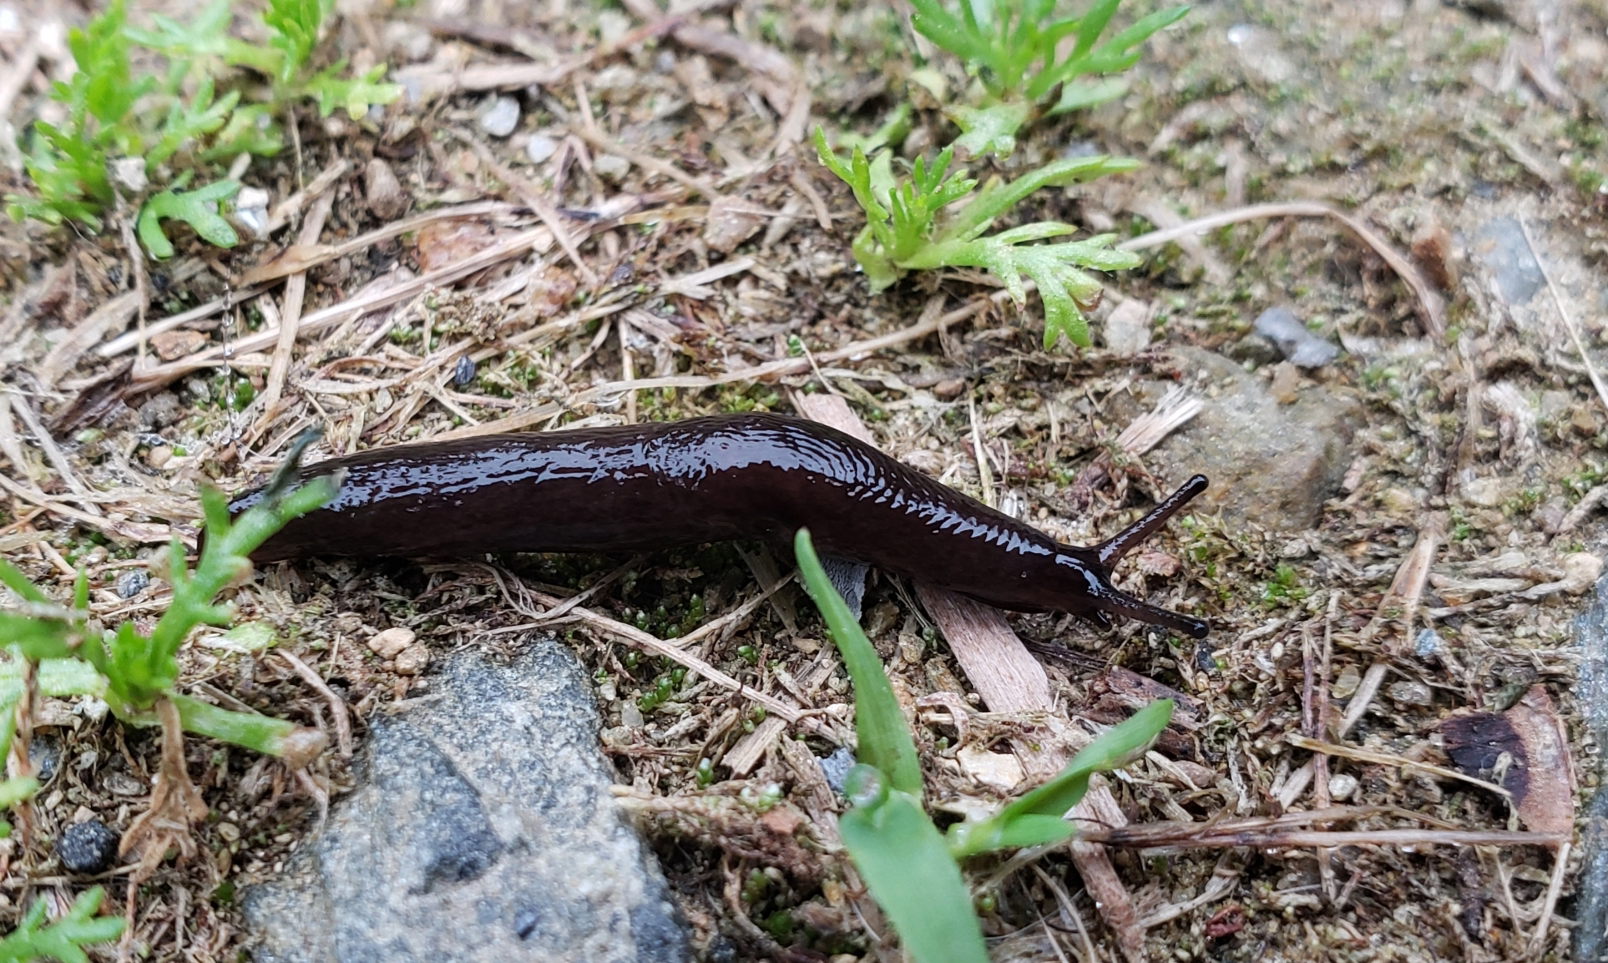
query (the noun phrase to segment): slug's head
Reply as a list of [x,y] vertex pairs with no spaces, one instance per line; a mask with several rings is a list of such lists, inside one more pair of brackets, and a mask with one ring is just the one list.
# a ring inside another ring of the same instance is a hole
[[1209,632],[1206,621],[1170,611],[1118,590],[1111,585],[1110,578],[1113,568],[1122,557],[1160,528],[1170,517],[1207,488],[1208,480],[1204,475],[1195,475],[1143,517],[1112,538],[1091,550],[1095,557],[1093,566],[1087,571],[1088,610],[1084,614],[1104,627],[1109,626],[1111,615],[1119,615],[1173,630],[1196,639],[1204,638]]

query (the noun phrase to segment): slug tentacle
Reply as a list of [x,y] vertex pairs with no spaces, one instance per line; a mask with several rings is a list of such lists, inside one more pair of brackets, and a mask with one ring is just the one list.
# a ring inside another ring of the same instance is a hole
[[1209,483],[1205,475],[1196,474],[1144,516],[1098,547],[1099,561],[1109,570],[1129,551],[1145,540],[1156,531],[1174,514],[1194,498],[1206,490]]
[[[438,557],[496,552],[645,551],[701,542],[754,539],[788,543],[799,526],[810,528],[819,550],[1009,609],[1070,611],[1108,627],[1110,614],[1130,617],[1200,638],[1207,623],[1151,605],[1115,589],[1109,580],[1113,565],[1207,486],[1199,475],[1126,530],[1094,549],[1069,546],[936,481],[856,439],[818,423],[769,414],[740,414],[665,423],[473,438],[372,450],[300,468],[301,479],[334,474],[340,491],[330,504],[288,524],[252,554],[259,562],[317,555]],[[260,495],[246,494],[230,505],[241,512]]]

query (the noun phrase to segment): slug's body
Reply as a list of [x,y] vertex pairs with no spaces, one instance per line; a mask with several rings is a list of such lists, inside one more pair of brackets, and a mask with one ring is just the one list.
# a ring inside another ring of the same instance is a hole
[[[290,522],[252,556],[259,562],[317,555],[455,556],[489,552],[642,551],[703,542],[754,538],[787,544],[798,528],[808,528],[820,553],[859,561],[1005,608],[1026,611],[1061,610],[1108,623],[1107,615],[1123,615],[1203,638],[1206,623],[1146,603],[1111,587],[1110,572],[1116,561],[1207,485],[1198,475],[1143,519],[1100,547],[1069,547],[902,464],[844,433],[813,422],[773,415],[748,414],[598,429],[497,436],[378,449],[305,467],[301,478],[341,473],[338,495],[326,507]],[[258,495],[237,499],[230,511],[244,511]]]

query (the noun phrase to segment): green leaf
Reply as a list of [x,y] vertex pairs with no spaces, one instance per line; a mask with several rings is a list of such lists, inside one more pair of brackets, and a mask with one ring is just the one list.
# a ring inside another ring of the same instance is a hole
[[115,916],[95,917],[104,896],[104,890],[97,886],[80,895],[62,918],[43,926],[48,904],[43,898],[36,901],[14,931],[0,942],[0,963],[23,963],[44,958],[57,960],[61,963],[89,963],[83,947],[116,939],[123,933],[124,919]]
[[949,112],[950,116],[963,131],[963,135],[954,142],[952,147],[972,156],[993,154],[1002,159],[1008,158],[1015,149],[1017,133],[1031,116],[1031,106],[1021,103],[1005,103],[976,108],[962,106],[954,108]]
[[388,68],[384,65],[378,65],[359,78],[343,79],[336,75],[345,69],[342,62],[318,74],[305,84],[305,93],[316,100],[321,117],[328,117],[337,107],[344,107],[350,118],[355,119],[363,117],[372,105],[392,103],[403,94],[401,85],[378,82]]
[[222,98],[214,100],[214,86],[210,78],[201,83],[191,102],[176,101],[172,106],[161,130],[159,140],[146,155],[148,167],[164,163],[178,150],[220,129],[229,118],[240,98],[239,91],[231,91]]
[[328,10],[323,0],[269,0],[267,9],[263,12],[263,20],[270,30],[270,46],[281,52],[284,57],[277,80],[284,84],[293,80],[306,62],[317,42],[319,30]]
[[798,531],[795,541],[795,553],[808,593],[822,613],[855,687],[856,758],[887,775],[893,789],[919,799],[923,789],[919,761],[911,732],[875,650],[822,569],[807,530]]
[[291,722],[260,714],[227,710],[175,692],[169,696],[179,712],[182,727],[189,732],[227,742],[270,755],[281,756],[285,754],[287,739],[300,728]]
[[[1002,849],[1056,842],[1071,835],[1070,826],[1062,821],[1065,814],[1085,796],[1093,773],[1123,768],[1142,755],[1166,727],[1175,708],[1172,700],[1159,700],[1108,731],[1078,753],[1055,778],[1021,796],[992,817],[981,822],[955,824],[949,831],[949,846],[957,859]],[[1067,827],[1064,832],[1046,820],[1051,820]]]
[[101,697],[106,689],[106,681],[92,666],[76,657],[41,659],[38,664],[37,685],[41,694],[58,698],[81,695]]
[[0,781],[0,807],[9,808],[33,797],[39,789],[39,781],[31,776],[24,778],[11,778]]
[[1088,109],[1116,99],[1126,93],[1129,86],[1126,80],[1119,78],[1107,78],[1092,82],[1072,81],[1063,84],[1059,101],[1047,113],[1051,115],[1057,115],[1076,110]]
[[231,0],[215,0],[199,11],[188,24],[160,14],[151,14],[152,29],[130,26],[125,29],[126,36],[134,42],[177,60],[189,60],[206,57],[223,58],[229,50],[229,30],[233,13]]
[[159,225],[162,219],[178,220],[189,224],[201,238],[218,247],[231,248],[240,242],[237,233],[218,212],[218,202],[234,196],[239,191],[240,183],[226,179],[186,193],[172,189],[150,196],[142,208],[137,221],[137,231],[148,252],[158,260],[173,256],[174,248]]
[[894,789],[873,805],[853,807],[838,820],[843,843],[859,873],[897,931],[910,957],[919,963],[987,963],[988,957],[968,890],[944,840],[915,797]]

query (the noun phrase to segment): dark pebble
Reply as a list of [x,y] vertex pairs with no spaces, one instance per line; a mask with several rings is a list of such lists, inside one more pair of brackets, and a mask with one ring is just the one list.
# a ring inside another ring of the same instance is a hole
[[116,857],[120,840],[120,833],[98,820],[91,820],[70,826],[61,835],[55,845],[55,851],[64,869],[72,873],[85,874],[96,874],[111,868]]
[[476,375],[476,364],[468,355],[459,357],[454,371],[453,380],[454,386],[460,389],[472,383]]

